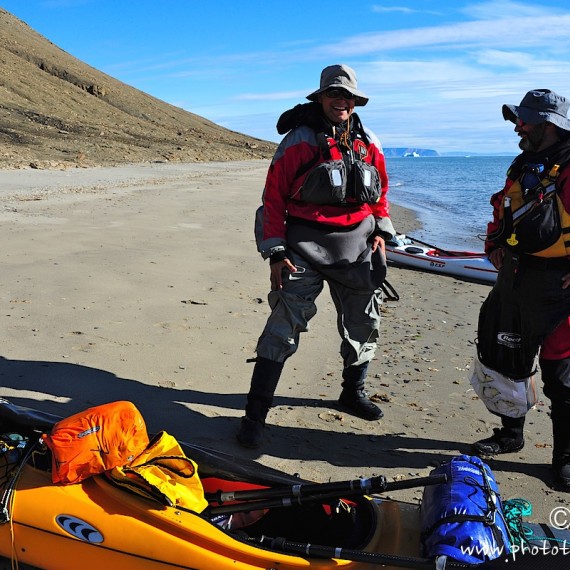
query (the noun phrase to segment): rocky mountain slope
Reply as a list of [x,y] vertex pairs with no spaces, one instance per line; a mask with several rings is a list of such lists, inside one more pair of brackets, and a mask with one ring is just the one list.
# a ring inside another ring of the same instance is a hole
[[0,168],[57,168],[79,166],[111,165],[155,161],[220,161],[271,158],[275,144],[225,129],[199,116],[168,104],[123,83],[89,66],[64,51],[8,12],[0,9]]

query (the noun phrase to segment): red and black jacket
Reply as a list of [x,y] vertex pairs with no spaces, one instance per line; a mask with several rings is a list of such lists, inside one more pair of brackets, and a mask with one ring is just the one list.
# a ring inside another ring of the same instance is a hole
[[[333,126],[324,116],[318,103],[309,103],[298,106],[282,115],[277,126],[280,133],[288,132],[276,151],[268,172],[263,197],[263,216],[260,249],[264,258],[286,247],[286,224],[289,217],[330,226],[345,227],[357,224],[371,214],[376,220],[376,232],[389,240],[395,232],[389,217],[388,190],[388,179],[382,146],[374,134],[363,127],[357,115],[353,113],[346,124]],[[316,204],[300,200],[296,198],[307,176],[315,166],[326,161],[346,159],[350,152],[360,160],[375,167],[378,172],[381,185],[380,199],[375,204]]]

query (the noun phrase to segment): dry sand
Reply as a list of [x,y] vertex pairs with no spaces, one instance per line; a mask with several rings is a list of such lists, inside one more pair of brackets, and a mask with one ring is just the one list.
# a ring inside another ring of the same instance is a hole
[[[245,451],[234,440],[248,390],[256,341],[267,317],[268,265],[257,255],[253,237],[253,215],[259,203],[268,162],[250,162],[155,165],[51,171],[0,171],[1,300],[0,323],[3,338],[0,365],[0,397],[64,416],[101,403],[121,399],[132,400],[144,414],[150,431],[164,429],[181,439],[224,450],[319,482],[383,474],[391,480],[427,475],[434,466],[456,454],[469,452],[469,443],[488,435],[497,423],[475,396],[468,382],[479,307],[490,286],[392,267],[387,277],[402,299],[385,303],[380,345],[371,368],[369,389],[380,401],[386,417],[377,422],[366,422],[337,411],[334,404],[340,390],[340,361],[334,309],[327,291],[319,298],[319,311],[297,354],[287,363],[268,422],[267,439],[261,452]],[[547,520],[552,508],[569,503],[570,497],[548,488],[551,439],[547,400],[530,413],[524,451],[490,461],[505,499],[524,497],[534,506],[533,520]],[[418,224],[411,212],[393,206],[393,220],[398,231],[411,232]],[[421,498],[420,489],[394,493],[394,497],[415,502]]]

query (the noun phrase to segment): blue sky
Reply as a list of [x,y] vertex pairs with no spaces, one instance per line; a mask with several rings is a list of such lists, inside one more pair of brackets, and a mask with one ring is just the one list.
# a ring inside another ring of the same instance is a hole
[[109,75],[165,101],[205,117],[225,127],[263,139],[279,141],[275,126],[280,113],[300,102],[318,86],[321,68],[332,63],[345,63],[356,69],[360,88],[371,98],[368,105],[358,111],[365,124],[374,130],[385,147],[406,146],[478,153],[518,153],[516,134],[500,114],[502,103],[518,103],[527,90],[546,87],[570,98],[570,9],[567,1],[522,1],[404,0],[350,2],[331,0],[325,2],[250,0],[218,0],[214,2],[185,0],[15,0],[0,2],[0,6],[69,53]]

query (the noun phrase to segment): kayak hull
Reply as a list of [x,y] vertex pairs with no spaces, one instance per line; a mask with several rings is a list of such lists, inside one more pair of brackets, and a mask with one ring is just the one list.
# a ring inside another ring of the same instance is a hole
[[395,236],[399,239],[386,243],[386,254],[387,260],[398,265],[415,269],[449,275],[462,279],[490,283],[495,283],[498,272],[489,260],[486,254],[482,252],[454,251],[442,250],[436,247],[428,246],[422,244],[404,236]]

